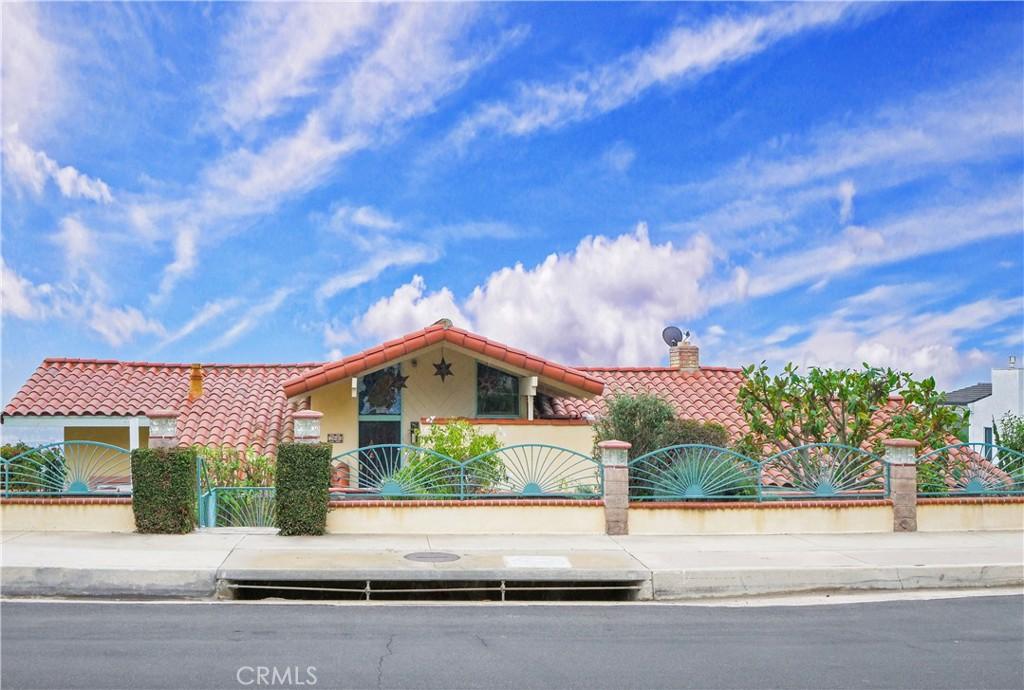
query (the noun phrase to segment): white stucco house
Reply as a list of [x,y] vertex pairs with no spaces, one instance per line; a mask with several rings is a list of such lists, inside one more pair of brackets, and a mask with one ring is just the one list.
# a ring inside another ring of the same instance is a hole
[[1004,368],[992,368],[990,383],[979,383],[946,393],[946,404],[962,406],[969,410],[969,443],[994,443],[993,424],[1008,412],[1017,415],[1024,415],[1024,368],[1018,367],[1016,357],[1010,357],[1008,366]]

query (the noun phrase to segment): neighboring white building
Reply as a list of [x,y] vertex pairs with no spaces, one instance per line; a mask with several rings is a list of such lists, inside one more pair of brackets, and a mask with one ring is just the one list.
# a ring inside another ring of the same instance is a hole
[[1010,357],[1009,366],[1005,368],[994,368],[991,373],[991,383],[980,383],[947,393],[946,398],[947,404],[966,407],[969,411],[969,442],[994,443],[993,420],[997,422],[1006,412],[1024,416],[1024,369],[1017,367],[1016,357]]

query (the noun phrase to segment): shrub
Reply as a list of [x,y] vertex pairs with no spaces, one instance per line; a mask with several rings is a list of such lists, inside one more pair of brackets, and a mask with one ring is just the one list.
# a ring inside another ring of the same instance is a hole
[[278,446],[276,486],[276,521],[280,535],[320,535],[325,531],[329,497],[331,446],[327,444],[309,444],[283,443]]
[[[501,448],[502,444],[495,433],[482,433],[475,425],[463,420],[457,420],[441,425],[432,425],[429,431],[420,437],[420,446],[461,462]],[[431,453],[421,453],[409,459],[399,473],[414,489],[415,494],[444,495],[457,493],[460,486],[459,468],[457,464],[438,457]],[[497,455],[492,455],[466,466],[465,491],[484,491],[502,481],[505,475],[502,459]]]
[[212,487],[250,487],[273,486],[275,482],[276,463],[273,456],[260,454],[253,448],[241,451],[229,445],[218,446],[214,445],[206,446],[195,445],[192,450],[202,459],[205,473],[205,481]]
[[675,445],[692,444],[727,447],[729,439],[727,430],[721,425],[714,422],[702,422],[698,420],[677,418],[673,408],[669,403],[655,395],[647,393],[628,395],[622,393],[613,395],[608,404],[607,412],[594,424],[595,438],[595,456],[597,452],[596,443],[607,440],[619,440],[629,442],[632,446],[628,456],[635,458],[655,450]]
[[160,449],[147,448],[133,450],[131,454],[131,466],[133,489],[133,509],[137,530],[142,533],[157,533],[176,534],[192,532],[196,524],[195,508],[197,499],[195,453],[190,449]]

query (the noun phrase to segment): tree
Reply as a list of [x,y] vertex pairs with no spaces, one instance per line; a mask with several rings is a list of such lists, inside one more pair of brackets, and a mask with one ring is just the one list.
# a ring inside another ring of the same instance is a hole
[[678,419],[671,405],[656,395],[645,393],[632,395],[617,393],[610,398],[606,412],[594,423],[595,443],[606,440],[621,440],[631,443],[630,457],[638,457],[652,451],[669,446],[685,444],[699,444],[725,447],[729,440],[727,430],[720,424],[689,419]]
[[943,395],[937,391],[933,377],[917,380],[908,373],[864,365],[864,370],[810,368],[805,375],[800,374],[792,363],[786,365],[781,374],[770,375],[766,363],[744,367],[745,382],[736,396],[751,431],[742,444],[749,451],[772,448],[780,450],[810,443],[834,443],[855,447],[868,447],[879,452],[883,439],[892,437],[908,438],[918,441],[926,448],[944,447],[964,423],[964,412],[952,406],[943,405]]
[[993,421],[994,437],[995,445],[1004,447],[1019,453],[1024,453],[1024,416],[1016,415],[1007,411],[997,422]]

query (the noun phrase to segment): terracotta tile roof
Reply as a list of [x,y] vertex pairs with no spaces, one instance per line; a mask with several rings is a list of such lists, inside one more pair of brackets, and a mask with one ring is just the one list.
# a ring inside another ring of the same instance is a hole
[[290,397],[304,393],[333,382],[352,377],[429,346],[443,341],[561,383],[589,394],[600,395],[604,390],[604,383],[596,374],[564,366],[458,328],[444,324],[436,324],[363,351],[305,372],[285,383],[285,394]]
[[190,403],[188,399],[191,364],[177,364],[53,358],[44,360],[4,409],[4,416],[125,416],[146,415],[153,410],[168,408],[178,411],[179,440],[185,444],[228,444],[239,449],[253,446],[263,453],[275,453],[277,444],[292,437],[292,410],[283,391],[284,381],[317,367],[317,363],[268,365],[203,364],[203,395]]
[[744,379],[740,368],[703,367],[696,371],[690,372],[668,367],[634,367],[600,368],[586,367],[578,370],[605,382],[605,394],[592,399],[582,399],[559,395],[547,395],[537,402],[540,416],[559,418],[576,418],[601,415],[605,411],[608,398],[616,392],[631,394],[642,392],[655,394],[669,402],[679,417],[720,423],[728,430],[731,438],[736,439],[748,431],[736,397]]

